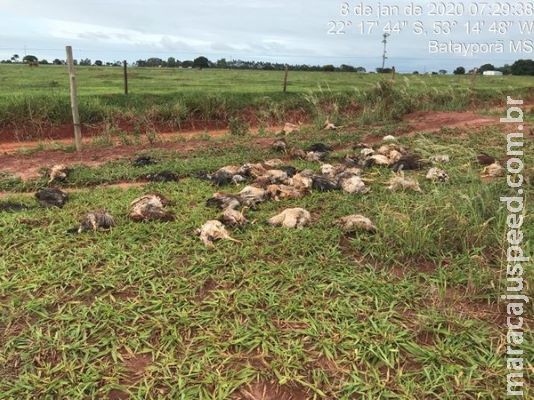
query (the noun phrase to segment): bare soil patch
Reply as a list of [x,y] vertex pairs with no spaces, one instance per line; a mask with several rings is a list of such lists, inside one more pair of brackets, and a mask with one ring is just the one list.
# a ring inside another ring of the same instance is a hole
[[237,395],[232,398],[235,400],[307,400],[309,397],[305,390],[299,387],[291,385],[283,385],[283,386],[271,381],[260,381],[248,385],[238,391]]
[[436,112],[422,111],[409,114],[405,116],[404,120],[412,128],[408,134],[424,131],[429,132],[436,132],[445,127],[448,128],[477,128],[500,123],[499,117],[483,116],[473,112]]
[[[190,152],[214,145],[207,140],[196,139],[185,142],[162,142],[149,145],[134,146],[134,145],[115,146],[103,148],[87,148],[79,152],[68,153],[61,150],[51,150],[37,151],[31,154],[18,154],[10,153],[0,154],[0,171],[6,173],[19,177],[24,180],[27,180],[39,177],[41,169],[50,167],[55,164],[64,164],[68,166],[83,165],[90,167],[95,167],[119,159],[130,158],[139,153],[157,149],[175,151],[177,154],[184,155]],[[272,142],[273,138],[254,138],[253,145],[263,148],[268,148]],[[231,144],[216,144],[220,148],[228,147]]]
[[124,356],[124,360],[123,365],[126,370],[123,383],[126,384],[133,384],[139,381],[142,377],[144,373],[146,368],[152,363],[152,358],[150,354],[129,354]]

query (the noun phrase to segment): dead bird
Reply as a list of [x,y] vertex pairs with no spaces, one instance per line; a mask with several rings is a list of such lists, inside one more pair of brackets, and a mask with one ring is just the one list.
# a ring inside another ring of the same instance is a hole
[[449,177],[446,171],[443,170],[435,167],[432,167],[428,172],[425,178],[434,182],[447,182],[449,181]]
[[300,128],[300,125],[298,125],[291,123],[285,123],[285,124],[281,132],[282,133],[286,135],[296,132],[298,132]]
[[16,212],[28,210],[34,208],[25,204],[16,202],[8,201],[0,201],[0,212],[4,211],[7,212]]
[[280,159],[271,159],[263,162],[263,166],[267,169],[274,169],[283,165],[284,165],[284,161],[283,161]]
[[337,126],[330,121],[329,118],[327,118],[323,126],[323,129],[326,130],[336,130],[340,128],[340,127]]
[[501,177],[505,175],[505,171],[504,169],[499,163],[495,162],[485,167],[482,173],[481,177],[484,178],[488,178]]
[[146,175],[146,179],[152,182],[177,182],[181,179],[178,175],[171,171],[166,170],[164,171]]
[[284,200],[289,199],[298,199],[302,198],[306,194],[306,190],[300,190],[293,186],[283,185],[278,185],[275,184],[267,186],[266,190],[270,198],[276,201]]
[[422,191],[417,181],[413,179],[406,178],[402,175],[396,175],[387,182],[388,186],[389,184],[388,189],[393,191],[406,190],[412,190],[418,192],[422,192]]
[[312,178],[312,189],[321,192],[325,192],[332,191],[340,189],[339,188],[338,180],[334,178],[328,176],[322,175],[314,175]]
[[290,178],[289,183],[292,186],[301,191],[307,191],[312,188],[313,182],[313,177],[314,173],[310,170],[304,170]]
[[293,148],[291,148],[288,153],[291,158],[296,159],[301,159],[303,160],[307,158],[307,155],[305,151],[301,149]]
[[69,230],[70,233],[81,233],[86,231],[109,230],[116,225],[113,217],[105,210],[98,210],[98,211],[87,213],[83,218],[80,223],[78,227]]
[[158,163],[159,162],[151,157],[152,156],[142,155],[144,156],[140,156],[133,160],[132,164],[137,167],[142,167],[150,165],[153,165]]
[[242,212],[232,208],[225,208],[219,220],[225,225],[231,227],[236,227],[240,228],[246,225],[248,221]]
[[392,168],[394,172],[404,171],[409,170],[419,170],[425,167],[427,165],[420,156],[416,154],[407,154],[402,156],[399,160],[392,165]]
[[298,171],[295,167],[291,166],[284,165],[279,167],[279,170],[284,171],[289,178],[290,178],[297,174]]
[[258,177],[255,182],[260,186],[264,187],[270,184],[279,184],[286,183],[288,179],[287,173],[281,170],[268,170],[263,175]]
[[67,177],[67,176],[70,171],[70,170],[66,165],[62,164],[59,164],[52,166],[49,173],[49,179],[48,184],[49,184],[55,181],[64,181]]
[[336,170],[333,165],[329,164],[323,164],[322,166],[321,164],[320,170],[322,175],[332,177],[332,178],[335,177],[336,173]]
[[241,175],[237,174],[232,177],[232,182],[236,185],[238,185],[242,183],[247,181],[247,179]]
[[371,148],[363,148],[360,152],[361,156],[366,157],[370,157],[375,154],[375,150]]
[[320,162],[325,160],[328,155],[328,153],[322,152],[308,152],[305,157],[306,161],[313,162]]
[[196,230],[196,233],[200,238],[205,245],[209,247],[213,247],[214,246],[213,242],[220,240],[229,240],[234,242],[241,243],[237,240],[232,238],[228,233],[225,227],[220,221],[216,220],[210,220],[201,226],[201,228]]
[[276,226],[280,226],[286,228],[295,228],[300,229],[311,223],[311,214],[307,210],[300,208],[292,208],[285,210],[279,214],[269,219],[267,222],[270,225]]
[[353,233],[357,231],[365,231],[371,233],[376,233],[377,229],[370,219],[364,216],[360,215],[350,215],[337,220],[340,226],[344,233]]
[[369,188],[365,184],[360,176],[349,173],[343,173],[338,178],[339,185],[343,191],[349,194],[365,194],[369,192]]
[[344,165],[351,167],[359,166],[360,164],[360,156],[356,155],[352,155],[348,154],[350,155],[345,155],[345,156],[342,162],[343,162]]
[[153,194],[147,194],[136,199],[130,204],[131,210],[129,216],[132,220],[137,222],[146,221],[172,221],[176,218],[172,212],[165,210],[165,207],[172,202],[161,194],[155,193]]
[[228,208],[231,209],[235,209],[241,206],[241,202],[239,196],[235,195],[222,193],[219,192],[214,194],[211,198],[206,201],[206,206],[221,209],[223,210]]
[[67,193],[62,191],[57,188],[41,188],[35,195],[40,204],[45,207],[55,207],[62,208],[67,202],[69,197]]
[[406,151],[402,148],[401,147],[394,144],[388,144],[380,147],[377,151],[378,154],[382,155],[387,157],[390,165],[395,163],[401,160],[402,158],[406,153]]
[[487,153],[482,152],[477,155],[476,159],[479,164],[484,166],[488,166],[495,163],[496,162],[496,158],[487,154]]
[[365,167],[380,166],[388,166],[390,165],[390,161],[388,157],[384,155],[379,154],[375,154],[363,160],[362,161],[361,166],[365,168]]
[[226,166],[219,169],[211,175],[208,175],[208,179],[217,186],[221,186],[229,184],[233,182],[233,177],[236,175],[242,175],[240,166],[229,165],[231,166]]
[[257,178],[263,175],[267,172],[267,169],[263,164],[259,163],[247,163],[240,167],[237,173],[245,177]]
[[272,149],[277,152],[286,152],[288,148],[288,145],[286,140],[282,138],[283,139],[278,139],[273,142],[271,146]]
[[442,154],[444,155],[437,155],[431,156],[429,160],[433,163],[436,164],[440,164],[449,163],[450,161],[450,156],[448,155]]
[[356,169],[350,168],[343,164],[332,165],[330,164],[323,164],[320,169],[322,175],[331,177],[332,178],[336,178],[341,174],[346,173],[344,172],[348,170],[352,171],[356,171]]
[[248,207],[254,208],[258,204],[263,202],[267,200],[268,196],[266,190],[253,186],[246,186],[243,190],[239,192],[238,197],[241,205]]
[[333,150],[332,147],[328,146],[323,143],[316,143],[309,146],[309,147],[305,149],[307,152],[326,153],[330,152]]

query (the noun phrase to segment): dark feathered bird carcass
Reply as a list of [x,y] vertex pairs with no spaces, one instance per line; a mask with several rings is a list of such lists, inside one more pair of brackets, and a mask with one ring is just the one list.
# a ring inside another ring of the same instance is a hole
[[484,166],[488,166],[495,163],[496,162],[496,158],[484,152],[482,152],[477,155],[476,159],[479,164]]
[[399,160],[392,165],[393,172],[397,172],[409,170],[419,170],[424,168],[429,163],[425,161],[419,155],[415,154],[407,154],[401,156]]
[[166,171],[157,172],[155,173],[146,175],[146,179],[152,182],[177,182],[181,179],[178,175],[171,171],[166,170]]
[[312,178],[312,189],[321,192],[325,192],[337,190],[339,189],[339,184],[337,179],[329,176],[323,175],[314,175]]
[[35,196],[40,204],[45,207],[56,207],[61,208],[65,205],[68,200],[68,194],[57,188],[41,188],[35,195]]
[[133,160],[132,164],[137,167],[142,167],[156,164],[159,162],[151,157],[152,156],[142,155],[144,156],[140,156]]

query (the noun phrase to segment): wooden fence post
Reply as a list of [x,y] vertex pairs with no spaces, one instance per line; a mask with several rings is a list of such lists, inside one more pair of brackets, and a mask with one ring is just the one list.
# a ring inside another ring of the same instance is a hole
[[127,61],[125,60],[123,61],[124,77],[124,94],[127,95],[128,95],[128,83],[127,66]]
[[284,83],[283,92],[286,93],[287,91],[288,74],[288,66],[286,63],[285,68]]
[[471,85],[473,89],[475,86],[478,73],[478,68],[474,68],[473,73],[471,79]]
[[76,151],[81,151],[82,147],[81,127],[78,107],[76,79],[73,58],[72,46],[66,46],[67,60],[69,76],[70,88],[70,93],[71,107],[73,119],[74,129],[74,135]]

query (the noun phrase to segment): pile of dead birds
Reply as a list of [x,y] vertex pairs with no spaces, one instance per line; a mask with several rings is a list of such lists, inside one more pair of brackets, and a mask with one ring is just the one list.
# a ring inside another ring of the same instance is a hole
[[[436,183],[449,182],[449,175],[441,168],[450,161],[449,155],[435,155],[426,159],[397,143],[394,137],[388,135],[380,145],[373,147],[364,143],[357,144],[345,158],[334,164],[325,163],[333,148],[321,143],[313,144],[304,150],[291,148],[285,139],[278,139],[272,145],[273,149],[292,158],[299,158],[320,163],[319,173],[309,169],[299,170],[279,159],[273,159],[258,163],[225,166],[212,173],[197,175],[198,178],[209,180],[216,187],[231,185],[247,184],[244,188],[235,194],[217,190],[206,202],[207,206],[220,210],[220,216],[203,224],[196,232],[204,244],[211,247],[216,240],[238,241],[231,237],[227,229],[244,229],[249,222],[245,214],[256,209],[260,204],[269,201],[300,199],[313,192],[341,191],[350,195],[364,195],[370,192],[369,184],[373,181],[364,177],[366,169],[377,166],[391,169],[392,175],[386,184],[389,190],[422,192],[419,182],[413,178],[405,177],[404,171],[427,169],[426,179]],[[129,218],[134,222],[172,221],[177,217],[168,208],[173,202],[160,193],[150,193],[135,199],[130,205]],[[301,229],[312,223],[312,213],[302,208],[287,208],[265,221],[272,226]],[[115,226],[115,220],[105,209],[86,213],[77,226],[68,232],[77,233],[87,231],[108,230]],[[374,233],[378,230],[370,219],[362,215],[349,215],[336,222],[344,233],[359,231]],[[62,208],[70,197],[67,193],[56,187],[46,187],[34,194],[41,206]],[[491,156],[482,152],[475,160],[484,167],[481,177],[496,177],[504,175],[504,168]],[[49,170],[49,183],[64,181],[70,171],[65,165],[56,165]],[[172,172],[164,171],[150,175],[151,180],[161,182],[176,181],[180,178]],[[0,210],[15,211],[27,209],[26,205],[15,203],[0,204]],[[158,162],[144,155],[133,161],[133,165],[140,166],[152,165]]]

